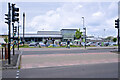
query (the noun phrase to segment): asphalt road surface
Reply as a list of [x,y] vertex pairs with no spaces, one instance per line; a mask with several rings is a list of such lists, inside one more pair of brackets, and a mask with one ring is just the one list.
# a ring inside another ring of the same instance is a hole
[[74,49],[65,49],[67,48],[63,49],[53,49],[55,48],[51,49],[42,49],[44,50],[40,49],[36,50],[32,49],[28,48],[30,49],[23,49],[22,51],[22,55],[33,55],[37,54],[35,55],[42,54],[59,54],[63,53],[64,54],[76,53],[80,54],[78,53],[95,53],[104,52],[108,52],[116,50],[117,49],[86,49],[88,50],[82,49],[78,49],[80,48]]
[[[44,67],[38,68],[40,67],[34,68],[30,68],[22,69],[18,70],[20,71],[19,74],[19,78],[118,78],[118,63],[116,62],[109,62],[107,63],[101,63],[87,64],[77,65],[61,66],[48,67]],[[27,48],[29,49],[24,49],[22,50],[22,54],[23,56],[32,55],[30,56],[37,55],[35,56],[40,55],[41,57],[41,54],[51,54],[49,55],[54,54],[79,54],[83,53],[85,54],[89,53],[90,56],[90,53],[106,53],[114,50],[116,49],[86,49],[88,50],[82,49],[78,49],[80,48],[74,49],[53,49],[55,48],[51,49],[43,49],[39,48],[41,49],[37,49]],[[5,78],[16,78],[17,70],[13,69],[9,69],[11,70],[3,70],[2,73],[2,77]]]
[[[102,63],[100,64],[96,64],[80,65],[70,66],[54,67],[40,68],[24,69],[20,69],[19,76],[21,78],[118,78],[118,63],[107,63],[107,64]],[[15,78],[16,76],[17,70],[3,70],[3,74],[2,77],[5,78]]]

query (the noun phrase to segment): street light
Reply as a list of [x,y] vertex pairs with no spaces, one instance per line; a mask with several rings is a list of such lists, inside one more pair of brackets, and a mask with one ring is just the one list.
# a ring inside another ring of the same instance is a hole
[[105,41],[105,33],[106,29],[104,29],[104,43]]
[[84,34],[85,38],[85,50],[86,48],[86,27],[84,25],[84,17],[82,17],[83,21],[83,28],[85,32],[85,36]]

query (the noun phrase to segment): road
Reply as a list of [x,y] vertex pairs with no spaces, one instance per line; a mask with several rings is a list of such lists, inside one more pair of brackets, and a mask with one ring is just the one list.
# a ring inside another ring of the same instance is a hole
[[[22,49],[22,67],[19,71],[19,77],[22,78],[118,78],[118,54],[109,52],[114,50],[116,49],[90,49],[84,50],[86,49],[73,48],[69,49],[63,48],[59,49],[50,48],[52,49],[42,48],[39,49],[35,48],[25,48],[27,49]],[[12,70],[12,69],[10,70],[3,70],[3,74],[2,77],[5,78],[15,78],[16,76],[17,70]]]
[[[82,65],[66,66],[56,67],[40,68],[24,69],[20,69],[19,76],[21,78],[118,78],[118,63],[109,63],[105,64],[104,63],[100,64]],[[16,76],[17,71],[15,70],[5,70],[7,71],[3,71],[3,78],[15,78]]]

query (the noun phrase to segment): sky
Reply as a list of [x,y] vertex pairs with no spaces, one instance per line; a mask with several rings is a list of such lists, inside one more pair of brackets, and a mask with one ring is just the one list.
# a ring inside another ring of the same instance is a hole
[[[22,16],[24,11],[26,15],[25,20],[25,29],[26,33],[37,33],[37,31],[55,31],[59,31],[62,29],[76,29],[80,28],[82,32],[83,28],[83,21],[82,17],[84,17],[85,25],[85,26],[87,30],[87,35],[92,36],[100,37],[115,36],[116,38],[117,34],[117,29],[115,29],[115,19],[119,18],[118,17],[118,3],[116,2],[13,2],[17,5],[15,6],[20,8],[20,24],[21,26],[20,31],[22,34],[22,29],[23,23],[22,22],[23,17]],[[3,28],[0,30],[0,34],[7,34],[8,30],[8,28],[7,24],[4,23],[5,21],[4,17],[5,18],[4,14],[7,13],[7,2],[2,2],[1,4],[0,2],[0,6],[2,14],[0,14],[0,26]],[[17,23],[14,24],[17,26]]]

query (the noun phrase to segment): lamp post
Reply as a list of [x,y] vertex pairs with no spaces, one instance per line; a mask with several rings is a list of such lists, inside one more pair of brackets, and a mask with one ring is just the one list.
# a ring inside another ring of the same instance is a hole
[[105,33],[106,29],[104,29],[104,43],[105,41]]
[[[44,44],[44,35],[43,37],[43,40],[42,40]],[[42,30],[44,31],[44,27]]]
[[84,25],[84,17],[82,17],[83,21],[83,28],[85,32],[84,36],[85,38],[85,50],[86,48],[86,27]]

